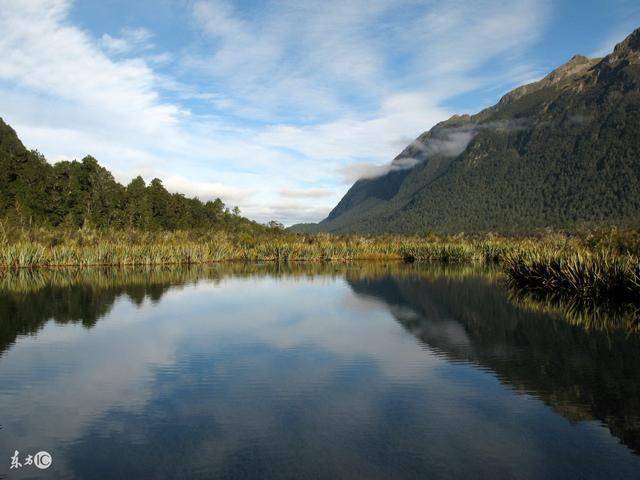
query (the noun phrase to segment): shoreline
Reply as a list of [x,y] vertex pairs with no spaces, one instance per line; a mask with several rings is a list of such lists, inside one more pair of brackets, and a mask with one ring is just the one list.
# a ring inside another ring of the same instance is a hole
[[357,262],[436,263],[462,265],[494,265],[504,272],[508,286],[537,293],[561,294],[565,296],[604,302],[640,302],[640,236],[637,231],[623,232],[612,230],[604,233],[579,236],[556,233],[535,237],[505,237],[492,234],[471,236],[440,236],[433,234],[418,236],[387,235],[383,236],[278,233],[255,236],[240,232],[208,231],[146,231],[62,230],[40,229],[36,230],[14,230],[0,240],[0,271],[97,267],[146,267],[166,265],[194,265],[259,262],[278,264],[291,263],[331,264]]

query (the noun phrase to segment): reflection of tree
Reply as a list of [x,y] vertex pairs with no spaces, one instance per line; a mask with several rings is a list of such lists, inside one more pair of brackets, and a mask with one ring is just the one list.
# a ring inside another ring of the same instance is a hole
[[611,431],[628,446],[640,453],[640,336],[624,330],[589,330],[565,321],[559,317],[522,309],[510,302],[502,289],[480,277],[454,278],[443,277],[427,280],[423,277],[390,277],[373,280],[349,281],[355,293],[384,300],[398,321],[408,330],[432,349],[452,359],[472,362],[482,367],[491,369],[505,385],[536,396],[571,421],[597,419],[607,424]]
[[[84,269],[35,270],[5,271],[0,278],[0,354],[6,350],[16,339],[19,335],[35,334],[47,321],[52,320],[58,323],[80,323],[88,328],[93,327],[99,319],[108,314],[114,302],[121,296],[125,296],[137,305],[141,305],[146,298],[156,303],[170,287],[196,281],[200,273],[187,267],[161,268],[102,269],[98,268]],[[212,270],[208,278],[217,278]]]

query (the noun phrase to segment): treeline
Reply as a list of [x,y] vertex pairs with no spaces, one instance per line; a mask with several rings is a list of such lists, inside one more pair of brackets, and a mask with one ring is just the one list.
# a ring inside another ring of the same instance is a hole
[[154,179],[147,185],[141,177],[136,177],[126,186],[117,182],[109,171],[100,165],[94,157],[87,156],[80,161],[64,161],[51,165],[40,152],[27,150],[18,138],[14,130],[0,118],[0,219],[9,224],[27,227],[102,228],[156,230],[169,230],[203,228],[238,231],[263,229],[262,226],[241,216],[238,207],[230,209],[219,199],[203,202],[197,198],[189,198],[182,194],[168,192],[160,179]]

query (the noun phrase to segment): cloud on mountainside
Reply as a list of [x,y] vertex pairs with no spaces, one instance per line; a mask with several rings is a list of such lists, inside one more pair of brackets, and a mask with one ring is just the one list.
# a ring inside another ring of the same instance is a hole
[[373,165],[364,163],[350,165],[341,170],[344,183],[351,183],[359,179],[370,179],[380,177],[392,171],[406,170],[411,168],[433,156],[456,157],[463,153],[469,144],[478,133],[488,130],[504,132],[520,131],[528,127],[531,123],[526,119],[505,120],[482,123],[473,123],[458,127],[443,127],[432,130],[431,135],[427,138],[420,137],[411,142],[405,151],[389,163],[381,165]]

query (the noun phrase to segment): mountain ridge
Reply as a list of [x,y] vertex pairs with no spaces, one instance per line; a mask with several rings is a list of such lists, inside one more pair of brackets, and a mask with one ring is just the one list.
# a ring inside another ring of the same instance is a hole
[[385,175],[357,180],[324,220],[314,226],[293,226],[292,230],[375,233],[415,233],[428,230],[450,233],[465,231],[489,231],[512,232],[550,228],[575,228],[606,225],[637,226],[640,222],[640,203],[632,193],[640,190],[640,114],[640,28],[614,47],[612,54],[592,59],[577,54],[538,81],[518,87],[502,96],[497,103],[473,115],[454,115],[419,136],[392,160]]

